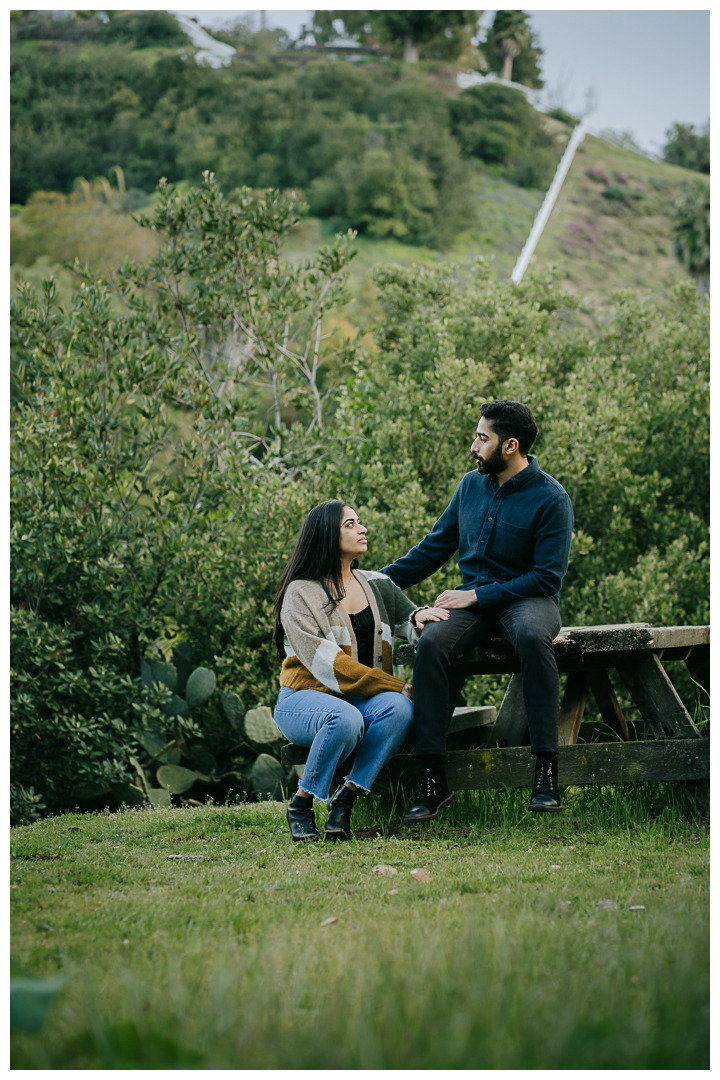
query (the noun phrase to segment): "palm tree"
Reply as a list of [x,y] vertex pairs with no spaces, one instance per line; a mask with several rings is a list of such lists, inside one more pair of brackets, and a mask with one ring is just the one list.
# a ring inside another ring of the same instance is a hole
[[520,52],[531,44],[532,35],[527,23],[527,16],[522,10],[498,10],[496,14],[488,36],[488,45],[503,57],[502,79],[511,81],[513,60]]

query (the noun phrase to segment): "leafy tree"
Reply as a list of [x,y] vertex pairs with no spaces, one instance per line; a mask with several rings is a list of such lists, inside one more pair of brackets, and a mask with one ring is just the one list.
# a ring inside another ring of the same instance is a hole
[[174,16],[163,10],[146,10],[114,15],[101,33],[106,40],[116,42],[131,42],[136,49],[163,46],[188,45],[189,39]]
[[428,11],[424,10],[410,11],[399,11],[383,10],[371,12],[371,25],[380,42],[403,46],[403,60],[407,63],[418,62],[422,49],[430,50],[444,38],[450,43],[443,52],[446,59],[456,58],[470,41],[465,28],[476,29],[480,11]]
[[559,159],[559,152],[552,138],[544,129],[538,115],[520,90],[489,83],[465,90],[450,104],[453,130],[466,154],[488,163],[503,166],[516,182],[522,186],[542,188],[548,186]]
[[325,43],[337,35],[336,24],[342,23],[345,33],[364,44],[374,41],[393,47],[402,48],[402,60],[407,63],[417,62],[422,54],[438,54],[449,60],[456,59],[469,44],[480,15],[480,11],[381,11],[314,11],[311,29],[318,43]]
[[[63,805],[79,784],[123,784],[135,776],[131,758],[150,724],[178,739],[202,736],[197,721],[166,710],[168,692],[149,693],[140,685],[141,660],[164,642],[191,639],[197,659],[216,669],[223,688],[245,694],[249,704],[264,703],[276,677],[270,638],[265,632],[276,581],[313,487],[311,464],[322,459],[321,439],[332,385],[322,370],[348,350],[323,329],[330,308],[343,300],[348,236],[302,267],[290,267],[279,256],[283,239],[297,217],[294,202],[275,191],[258,200],[244,190],[235,203],[225,200],[210,175],[202,187],[182,196],[163,182],[154,215],[145,223],[167,241],[156,257],[143,264],[126,261],[111,284],[86,273],[68,312],[59,308],[51,279],[40,297],[27,287],[12,306],[12,349],[21,395],[12,415],[12,531],[13,765],[20,815],[32,787],[50,809]],[[202,715],[204,732],[226,757],[236,737],[211,709]],[[283,453],[308,474],[301,490],[294,486]],[[298,421],[281,439],[282,414],[292,402]]]
[[495,13],[493,23],[488,33],[483,53],[491,70],[496,71],[503,79],[516,81],[532,87],[542,87],[539,63],[542,51],[536,38],[528,24],[526,12],[518,10],[500,10]]
[[378,148],[367,150],[359,161],[342,161],[331,176],[314,182],[309,192],[312,205],[320,212],[334,211],[351,226],[376,238],[391,237],[419,241],[429,232],[437,197],[429,172],[423,164],[403,152]]
[[700,180],[691,185],[687,185],[685,193],[677,199],[673,208],[674,232],[674,251],[681,263],[696,280],[699,288],[703,293],[709,290],[710,258],[710,185]]
[[709,126],[702,132],[696,132],[693,124],[676,123],[666,132],[667,142],[663,150],[663,158],[670,163],[681,167],[695,170],[710,175],[710,141]]

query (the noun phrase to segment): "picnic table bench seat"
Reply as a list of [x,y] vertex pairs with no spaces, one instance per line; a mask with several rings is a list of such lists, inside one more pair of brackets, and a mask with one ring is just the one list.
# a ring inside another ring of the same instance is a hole
[[[574,785],[603,784],[652,780],[688,780],[688,794],[704,808],[704,781],[709,778],[709,744],[686,709],[664,667],[669,662],[684,662],[693,679],[709,694],[710,656],[710,626],[654,627],[645,623],[563,627],[553,643],[559,671],[566,676],[559,717],[561,783]],[[447,777],[455,789],[532,786],[534,759],[528,754],[529,738],[517,654],[505,638],[493,638],[484,646],[467,649],[456,662],[466,673],[511,675],[500,709],[489,706],[455,708],[448,727]],[[378,790],[417,780],[414,755],[400,752],[393,757],[376,781]],[[614,733],[613,742],[578,742],[587,699],[591,692],[604,724]],[[615,669],[641,715],[640,734],[625,719],[607,670]],[[305,764],[309,748],[287,743],[281,751],[285,766]],[[412,666],[417,646],[403,643],[394,649],[395,666]]]

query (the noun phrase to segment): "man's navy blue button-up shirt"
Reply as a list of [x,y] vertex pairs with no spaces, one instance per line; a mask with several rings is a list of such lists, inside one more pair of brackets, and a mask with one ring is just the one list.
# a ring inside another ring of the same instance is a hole
[[458,552],[463,589],[473,589],[481,607],[505,604],[528,597],[550,596],[556,599],[567,569],[573,524],[573,513],[569,496],[558,482],[540,469],[536,458],[529,456],[527,467],[499,487],[493,476],[474,471],[465,475],[458,485],[450,503],[430,532],[404,556],[382,570],[401,588],[405,589],[429,577]]

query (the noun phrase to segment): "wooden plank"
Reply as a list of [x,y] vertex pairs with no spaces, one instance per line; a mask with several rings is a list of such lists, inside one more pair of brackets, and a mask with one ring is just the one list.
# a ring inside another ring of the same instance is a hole
[[625,657],[617,662],[617,669],[641,714],[658,740],[668,736],[680,738],[699,737],[699,732],[688,713],[660,661],[654,653],[636,653],[632,658]]
[[589,674],[583,671],[578,672],[571,672],[568,676],[559,715],[559,723],[558,736],[560,745],[571,745],[577,743],[578,736],[587,698],[589,686]]
[[589,672],[590,687],[603,720],[623,741],[628,741],[630,737],[628,725],[616,696],[611,682],[606,670],[598,669]]
[[472,728],[488,725],[495,723],[498,712],[494,706],[478,706],[476,707],[458,707],[454,711],[447,730],[448,735]]
[[523,746],[529,735],[529,730],[522,689],[522,680],[520,674],[513,674],[509,682],[498,713],[497,719],[489,735],[488,745],[494,747]]
[[[597,653],[630,652],[687,647],[710,644],[710,626],[684,627],[666,627],[654,628],[645,623],[625,624],[578,627],[563,627],[554,642],[556,658]],[[503,637],[491,639],[486,646],[468,649],[460,659],[467,664],[490,664],[516,660],[515,652],[509,642]],[[395,664],[413,664],[416,645],[406,644],[395,648]]]
[[651,648],[656,649],[663,649],[706,645],[710,645],[710,626],[681,626],[679,627],[669,627],[651,628]]
[[[568,785],[584,786],[667,780],[704,780],[709,778],[709,740],[700,738],[584,744],[561,746],[559,753],[559,778],[561,786]],[[532,787],[535,761],[527,748],[508,747],[482,750],[449,752],[447,758],[447,777],[454,790]],[[391,783],[412,786],[418,780],[414,755],[396,755],[378,778],[372,790],[389,789]]]

